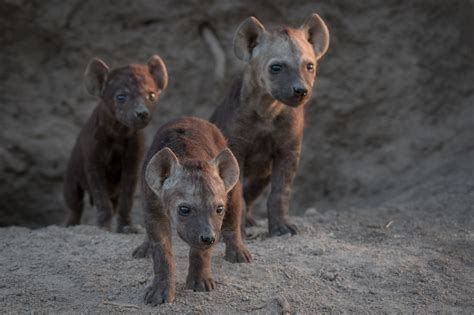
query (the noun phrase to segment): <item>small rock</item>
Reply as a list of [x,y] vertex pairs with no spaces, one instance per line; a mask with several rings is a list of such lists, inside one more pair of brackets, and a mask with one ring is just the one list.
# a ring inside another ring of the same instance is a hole
[[320,277],[325,280],[330,281],[335,281],[337,279],[338,275],[338,273],[337,272],[327,271],[322,270],[320,273]]
[[311,256],[312,255],[315,256],[319,256],[324,254],[324,250],[320,248],[317,248],[310,251]]
[[306,210],[304,214],[306,216],[316,216],[318,213],[316,209],[314,208],[310,208],[306,209]]
[[287,234],[285,234],[278,237],[281,239],[290,239],[293,235],[289,233]]
[[280,296],[276,298],[277,303],[281,308],[281,314],[291,314],[291,309],[290,305],[287,300],[284,296]]
[[92,282],[87,282],[83,284],[82,288],[85,289],[90,289],[94,288],[95,284]]
[[84,246],[88,245],[89,242],[87,241],[82,240],[78,242],[78,246],[80,247],[84,247]]
[[250,298],[248,296],[244,295],[245,296],[242,296],[241,300],[245,302],[250,301]]

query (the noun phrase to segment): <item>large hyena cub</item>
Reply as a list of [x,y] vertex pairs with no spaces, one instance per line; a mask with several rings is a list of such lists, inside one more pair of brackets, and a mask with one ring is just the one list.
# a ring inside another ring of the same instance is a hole
[[226,245],[225,259],[234,262],[250,262],[252,256],[242,241],[240,230],[241,210],[241,194],[238,163],[229,149],[222,134],[216,126],[204,120],[190,117],[174,120],[164,125],[157,132],[143,166],[142,178],[143,202],[147,235],[144,243],[133,252],[135,258],[144,257],[151,251],[155,275],[152,285],[146,290],[145,303],[154,305],[174,301],[176,287],[175,262],[172,251],[171,239],[172,235],[172,224],[176,227],[178,235],[190,245],[189,262],[189,270],[185,287],[197,291],[209,291],[216,287],[211,275],[211,255],[213,246],[219,239],[221,232]]
[[79,224],[84,204],[84,192],[88,192],[98,211],[98,225],[110,229],[113,216],[118,211],[118,232],[136,232],[138,227],[132,225],[130,214],[135,190],[139,165],[143,157],[143,146],[144,138],[142,130],[150,121],[152,113],[158,101],[161,91],[166,88],[168,79],[166,67],[160,57],[153,55],[146,65],[132,64],[111,70],[101,59],[95,59],[90,62],[85,73],[85,85],[88,92],[92,95],[99,97],[100,101],[78,136],[67,167],[64,188],[64,198],[71,211],[67,225]]
[[221,128],[228,141],[229,145],[238,160],[244,180],[243,185],[243,193],[247,208],[247,223],[255,224],[249,213],[251,204],[271,181],[271,192],[267,202],[270,235],[295,234],[297,229],[287,219],[291,188],[300,157],[304,120],[304,105],[310,97],[315,78],[318,60],[326,53],[329,43],[329,32],[323,20],[316,14],[312,14],[299,29],[282,27],[268,31],[255,17],[249,17],[238,27],[234,39],[234,52],[237,57],[247,63],[242,75],[235,83],[224,103],[217,108],[210,120]]

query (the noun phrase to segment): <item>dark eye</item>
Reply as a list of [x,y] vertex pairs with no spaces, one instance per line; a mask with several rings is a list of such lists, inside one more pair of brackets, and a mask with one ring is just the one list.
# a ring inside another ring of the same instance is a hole
[[274,64],[270,65],[270,72],[274,74],[280,72],[282,68],[282,65],[280,64]]
[[216,213],[219,214],[220,214],[224,211],[224,207],[223,205],[219,205],[216,209]]
[[117,94],[115,97],[116,101],[120,103],[124,103],[127,99],[127,95],[125,94]]
[[182,205],[178,207],[179,214],[183,216],[187,216],[190,212],[190,207],[183,205]]
[[157,100],[156,99],[156,94],[153,92],[148,92],[148,100],[153,101]]
[[314,70],[314,64],[312,63],[308,63],[306,66],[306,67],[308,71],[313,72]]

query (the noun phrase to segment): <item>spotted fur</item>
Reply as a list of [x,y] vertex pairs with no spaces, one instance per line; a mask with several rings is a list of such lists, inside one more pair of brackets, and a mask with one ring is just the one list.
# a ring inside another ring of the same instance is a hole
[[[239,162],[244,184],[243,194],[247,208],[247,223],[256,224],[250,214],[251,205],[267,185],[271,183],[271,191],[267,203],[267,208],[269,223],[269,231],[271,235],[296,234],[296,228],[287,218],[292,184],[294,179],[300,158],[304,121],[304,106],[310,98],[312,89],[315,82],[317,63],[326,52],[329,44],[329,35],[326,25],[317,14],[312,14],[300,28],[281,27],[268,30],[254,17],[247,18],[239,27],[234,38],[234,51],[236,56],[247,63],[243,72],[234,83],[230,92],[225,100],[214,112],[211,119],[222,131],[228,140],[229,145]],[[279,65],[277,72],[273,71],[273,65]]]

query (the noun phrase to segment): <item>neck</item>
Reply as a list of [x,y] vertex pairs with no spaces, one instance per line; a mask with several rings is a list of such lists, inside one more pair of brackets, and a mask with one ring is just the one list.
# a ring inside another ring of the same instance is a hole
[[131,136],[136,133],[136,130],[129,127],[123,124],[117,120],[111,111],[107,108],[105,104],[101,101],[98,106],[97,110],[98,118],[98,127],[102,133],[108,138],[118,139],[121,138],[127,138]]
[[251,71],[251,67],[247,67],[244,73],[243,78],[242,87],[240,95],[240,103],[244,106],[256,112],[261,118],[273,118],[285,110],[289,110],[290,108],[284,104],[275,99],[268,93],[262,89],[258,81],[256,74]]

